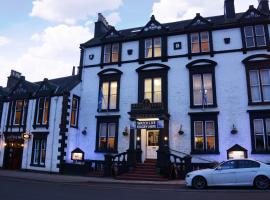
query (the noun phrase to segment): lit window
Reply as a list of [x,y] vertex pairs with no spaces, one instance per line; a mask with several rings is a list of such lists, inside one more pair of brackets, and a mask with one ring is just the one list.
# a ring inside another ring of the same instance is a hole
[[144,99],[148,99],[149,101],[154,103],[158,103],[162,102],[162,83],[161,78],[148,78],[144,80]]
[[159,37],[155,38],[146,39],[145,42],[145,58],[161,57],[161,38]]
[[193,105],[198,106],[198,105],[201,106],[213,105],[213,91],[212,74],[210,73],[207,73],[203,74],[193,74],[192,79],[193,77]]
[[14,118],[14,124],[17,125],[24,124],[25,117],[26,111],[25,109],[27,108],[27,101],[21,100],[17,100],[15,103]]
[[101,93],[102,93],[100,97],[102,100],[102,107],[101,105],[102,110],[113,110],[117,109],[118,91],[118,81],[107,81],[102,83],[102,88]]
[[79,97],[74,96],[72,100],[72,104],[71,115],[71,126],[73,127],[77,127],[78,125],[78,118],[79,102]]
[[108,151],[108,152],[112,151],[116,151],[116,130],[117,124],[113,122],[101,122],[103,123],[99,123],[98,141],[98,145],[97,147],[99,151]]
[[119,44],[117,43],[113,43],[115,44],[108,44],[104,46],[104,63],[115,63],[119,61]]
[[190,35],[191,43],[191,53],[210,52],[210,47],[209,32],[202,32],[200,33],[193,33]]
[[37,102],[38,102],[37,105],[38,106],[37,111],[37,124],[42,125],[48,124],[49,114],[49,98],[44,97],[40,97],[42,98],[39,98]]

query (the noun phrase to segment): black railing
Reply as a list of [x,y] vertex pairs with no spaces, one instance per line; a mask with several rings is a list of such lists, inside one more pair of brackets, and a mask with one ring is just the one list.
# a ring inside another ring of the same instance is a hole
[[122,174],[126,172],[128,172],[127,157],[127,152],[123,152],[123,153],[118,154],[112,157],[112,174],[114,177]]
[[89,175],[92,176],[104,176],[104,171],[105,161],[97,160],[88,160],[85,162],[88,166],[89,170]]

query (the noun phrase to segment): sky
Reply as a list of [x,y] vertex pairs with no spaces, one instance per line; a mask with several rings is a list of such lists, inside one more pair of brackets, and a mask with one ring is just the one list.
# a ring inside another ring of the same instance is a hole
[[[143,26],[149,21],[151,15],[154,14],[157,20],[162,23],[194,18],[197,12],[205,17],[223,14],[223,10],[224,0],[0,0],[1,5],[0,12],[0,86],[6,86],[7,78],[9,76],[11,69],[21,72],[29,81],[39,81],[45,78],[54,78],[71,75],[73,66],[79,66],[80,51],[79,45],[89,40],[93,37],[94,23],[97,19],[97,13],[102,13],[110,24],[116,27],[117,30],[128,28]],[[258,0],[235,0],[236,11],[241,12],[246,11],[250,5],[258,6]]]

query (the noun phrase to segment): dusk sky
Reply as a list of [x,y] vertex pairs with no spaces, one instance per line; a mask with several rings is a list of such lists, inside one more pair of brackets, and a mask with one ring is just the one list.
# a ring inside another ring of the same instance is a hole
[[[0,0],[1,4],[0,11],[0,65],[1,69],[0,78],[0,86],[5,86],[11,69],[15,69],[25,75],[27,80],[32,81],[42,80],[45,78],[53,78],[70,75],[72,71],[72,66],[78,66],[79,60],[79,44],[91,39],[93,35],[94,22],[96,21],[98,12],[102,12],[112,26],[113,25],[118,29],[122,29],[143,26],[147,23],[151,15],[154,14],[159,22],[168,22],[194,18],[195,14],[200,13],[204,17],[223,14],[223,8],[224,0]],[[257,8],[258,0],[235,0],[236,12],[247,11],[249,5],[253,5]]]

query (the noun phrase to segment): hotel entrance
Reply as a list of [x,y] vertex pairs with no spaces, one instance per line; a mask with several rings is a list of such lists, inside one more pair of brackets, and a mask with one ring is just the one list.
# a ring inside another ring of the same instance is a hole
[[157,152],[159,145],[158,141],[159,139],[159,130],[147,130],[146,133],[146,159],[157,159]]
[[12,134],[10,135],[6,135],[6,139],[4,155],[4,168],[7,169],[15,170],[17,169],[21,169],[22,160],[23,152],[23,146],[24,142],[21,136],[22,135]]

